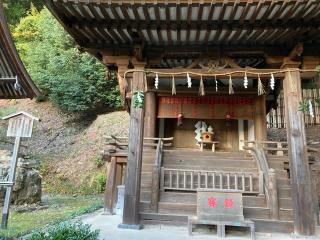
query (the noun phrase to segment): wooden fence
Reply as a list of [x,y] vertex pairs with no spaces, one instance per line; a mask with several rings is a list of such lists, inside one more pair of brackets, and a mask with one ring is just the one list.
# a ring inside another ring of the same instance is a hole
[[[304,114],[304,119],[306,127],[307,126],[317,125],[320,124],[320,106],[316,103],[316,99],[320,98],[320,89],[303,89],[302,93],[303,97],[303,99],[310,99],[312,103],[314,113],[314,117],[312,117],[307,113]],[[286,128],[285,117],[284,101],[283,92],[281,92],[277,100],[277,104],[278,106],[276,110],[272,109],[267,116],[267,124],[268,128]]]

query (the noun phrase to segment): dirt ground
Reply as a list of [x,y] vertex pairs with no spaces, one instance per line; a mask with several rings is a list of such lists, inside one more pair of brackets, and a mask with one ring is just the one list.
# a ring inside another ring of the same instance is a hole
[[[78,184],[82,181],[88,181],[97,169],[97,165],[101,165],[100,158],[100,153],[105,147],[106,143],[105,136],[115,135],[120,136],[128,136],[129,115],[124,111],[120,111],[98,115],[92,115],[84,117],[74,114],[68,114],[60,111],[48,101],[39,103],[32,100],[0,100],[0,113],[5,114],[9,114],[16,111],[24,111],[32,114],[42,120],[34,125],[34,133],[31,139],[24,140],[22,144],[26,146],[21,149],[21,153],[27,158],[32,158],[37,160],[41,163],[40,170],[50,178],[50,175],[57,176],[64,181],[69,181],[74,184]],[[14,141],[5,137],[5,131],[7,126],[5,121],[0,121],[0,149],[12,149],[12,145],[3,143],[3,141]],[[103,167],[98,171],[105,171]]]

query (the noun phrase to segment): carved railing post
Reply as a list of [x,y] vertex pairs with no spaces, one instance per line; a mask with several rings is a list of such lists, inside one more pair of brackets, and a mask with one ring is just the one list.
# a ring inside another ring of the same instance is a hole
[[277,187],[277,183],[276,174],[275,170],[271,168],[269,171],[268,176],[269,174],[269,180],[268,187],[270,206],[269,204],[270,210],[270,215],[272,219],[277,220],[279,219],[279,208]]
[[158,210],[159,193],[160,181],[160,174],[162,158],[163,142],[164,141],[160,138],[158,141],[158,143],[156,151],[155,162],[153,167],[152,176],[151,198],[150,208],[155,212],[159,211]]

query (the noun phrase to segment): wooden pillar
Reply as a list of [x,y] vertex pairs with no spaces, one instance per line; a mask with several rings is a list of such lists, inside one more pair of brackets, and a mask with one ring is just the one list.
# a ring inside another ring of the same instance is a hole
[[296,234],[303,235],[314,235],[315,231],[315,224],[313,211],[312,190],[309,166],[308,162],[304,123],[303,117],[303,113],[298,111],[299,104],[302,100],[301,89],[301,84],[300,73],[298,69],[292,69],[292,71],[286,73],[283,84],[286,120],[287,126],[287,130],[288,150],[290,161],[290,172],[292,188],[293,209],[294,215],[294,230]]
[[[131,101],[129,134],[128,155],[126,176],[125,185],[124,207],[123,216],[123,222],[119,226],[120,228],[137,229],[141,229],[142,227],[139,222],[139,214],[140,194],[141,172],[142,158],[143,144],[144,122],[144,108],[135,108],[133,103],[135,101]],[[132,84],[133,92],[139,90],[144,91],[144,83],[145,73],[136,71],[138,72],[133,72],[133,79]]]
[[111,157],[111,161],[108,163],[107,172],[107,178],[105,194],[104,199],[104,209],[107,214],[114,214],[115,200],[114,202],[116,195],[115,197],[116,187],[116,162],[116,157]]
[[144,137],[148,137],[152,138],[156,137],[156,94],[153,92],[146,92],[145,95],[145,118]]
[[257,97],[254,106],[254,128],[255,140],[258,141],[263,141],[267,139],[267,132],[266,113],[266,96],[264,95]]

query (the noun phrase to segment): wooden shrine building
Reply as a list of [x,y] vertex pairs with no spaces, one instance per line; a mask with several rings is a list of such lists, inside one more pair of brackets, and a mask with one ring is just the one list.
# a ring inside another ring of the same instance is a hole
[[[186,216],[195,214],[197,187],[242,190],[244,205],[244,216],[255,222],[257,231],[278,231],[293,232],[303,235],[313,235],[318,221],[318,202],[309,168],[307,147],[302,113],[298,111],[301,100],[301,92],[305,82],[315,81],[318,77],[317,67],[320,63],[320,2],[315,0],[304,1],[296,0],[181,0],[177,1],[165,0],[46,0],[45,4],[76,42],[81,50],[88,52],[100,59],[107,67],[118,71],[119,87],[130,113],[130,131],[127,149],[123,150],[126,144],[117,138],[114,144],[119,148],[112,153],[108,177],[106,203],[110,212],[114,206],[114,193],[117,185],[125,182],[124,210],[122,227],[140,228],[140,221],[186,221]],[[266,116],[270,109],[275,108],[277,96],[283,88],[288,142],[280,143],[268,142]],[[120,166],[125,166],[126,171],[124,179]]]
[[0,99],[10,99],[31,98],[41,95],[38,89],[32,81],[22,63],[14,45],[8,24],[5,18],[3,4],[0,0]]

